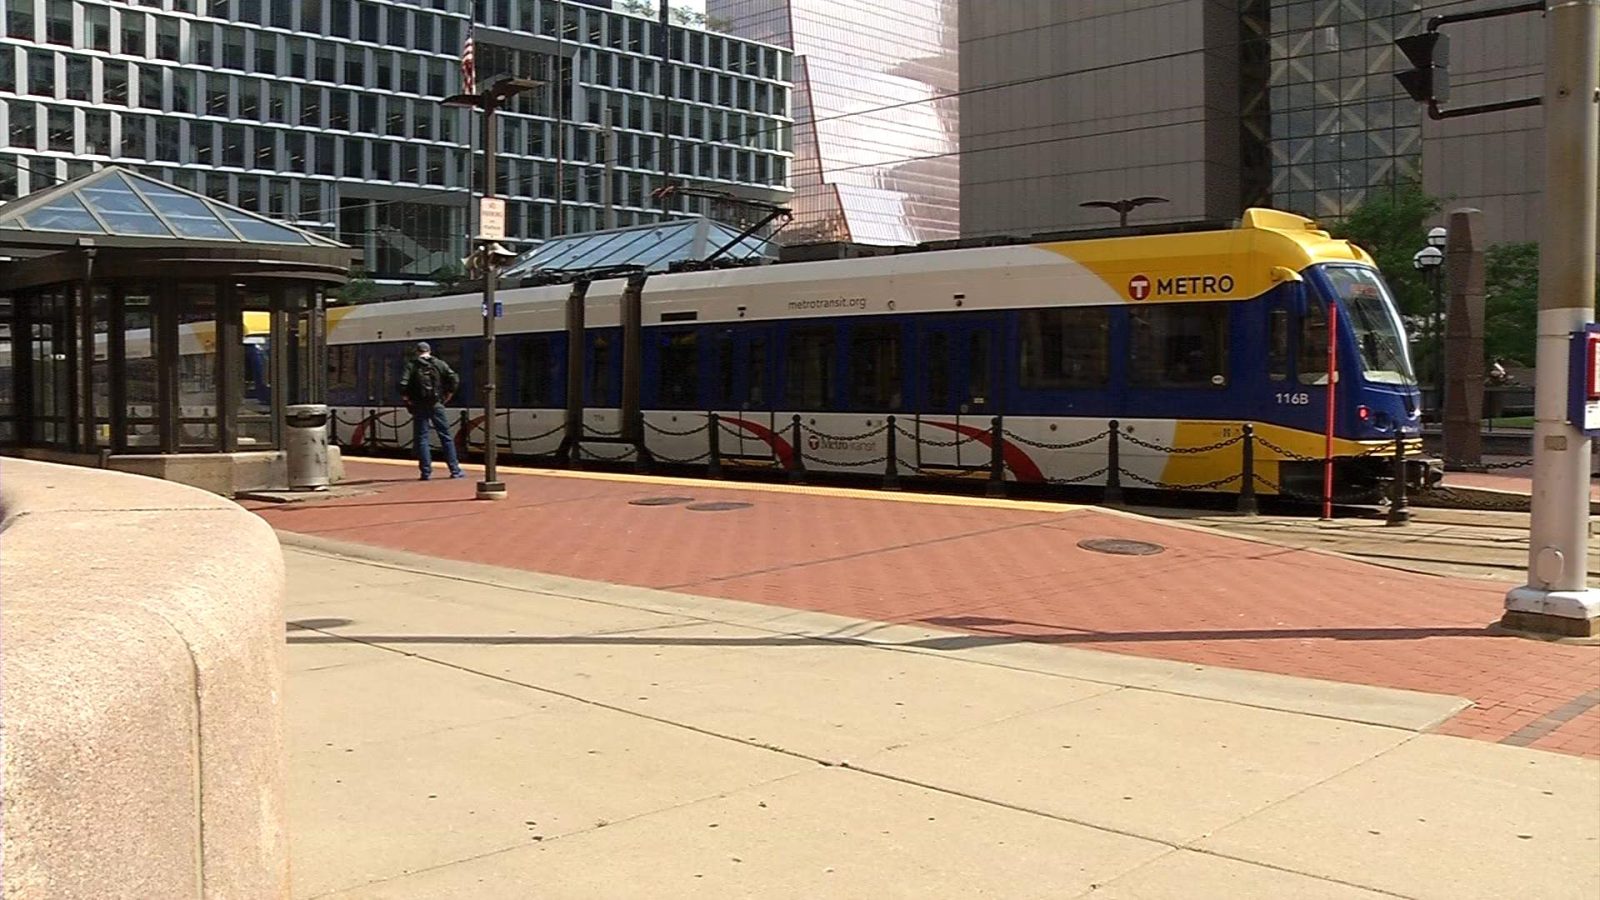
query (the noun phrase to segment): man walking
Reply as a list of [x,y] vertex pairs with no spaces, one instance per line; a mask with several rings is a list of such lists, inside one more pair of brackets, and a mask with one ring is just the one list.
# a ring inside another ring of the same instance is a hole
[[438,432],[452,480],[464,477],[458,461],[456,446],[449,429],[445,407],[459,386],[459,377],[447,363],[432,356],[430,344],[420,341],[416,346],[416,356],[407,363],[402,372],[399,391],[413,417],[414,440],[421,471],[421,480],[430,480],[432,472],[430,429]]

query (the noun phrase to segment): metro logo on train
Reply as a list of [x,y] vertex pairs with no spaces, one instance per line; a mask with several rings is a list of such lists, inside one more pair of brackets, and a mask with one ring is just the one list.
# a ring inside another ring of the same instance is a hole
[[[1166,297],[1212,295],[1226,295],[1232,293],[1236,285],[1234,277],[1229,274],[1216,275],[1196,275],[1161,277],[1156,280],[1154,295],[1159,298]],[[1151,280],[1147,275],[1139,274],[1130,279],[1128,286],[1128,294],[1134,301],[1142,301],[1152,297]]]

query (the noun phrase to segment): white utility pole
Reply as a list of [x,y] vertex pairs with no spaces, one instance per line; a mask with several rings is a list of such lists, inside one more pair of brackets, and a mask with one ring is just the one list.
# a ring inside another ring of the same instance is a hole
[[1587,636],[1600,633],[1600,590],[1587,584],[1591,442],[1568,418],[1570,335],[1594,321],[1597,231],[1597,193],[1600,189],[1600,0],[1551,0],[1548,10],[1543,110],[1545,125],[1545,230],[1541,241],[1532,512],[1528,581],[1507,595],[1505,625],[1535,631]]

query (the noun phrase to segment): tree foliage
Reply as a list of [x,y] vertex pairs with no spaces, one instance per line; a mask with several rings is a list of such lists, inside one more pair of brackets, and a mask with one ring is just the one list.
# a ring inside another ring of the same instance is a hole
[[353,271],[346,283],[328,293],[344,303],[355,304],[372,301],[378,298],[379,290],[376,284],[367,273],[360,271]]
[[[1533,242],[1499,244],[1488,249],[1486,256],[1485,327],[1486,357],[1491,360],[1500,357],[1512,362],[1530,366],[1535,363],[1539,282],[1539,245]],[[1600,280],[1596,280],[1596,295],[1600,295]]]
[[460,264],[451,262],[436,268],[429,276],[441,290],[452,290],[470,281],[467,272]]
[[[670,6],[669,17],[674,24],[690,28],[697,28],[726,33],[731,29],[731,23],[723,19],[678,6]],[[616,7],[623,12],[655,18],[659,16],[659,3],[655,0],[621,0]]]
[[1499,244],[1488,249],[1486,257],[1485,317],[1484,322],[1486,359],[1502,358],[1523,365],[1534,364],[1537,327],[1539,268],[1539,248],[1535,242]]

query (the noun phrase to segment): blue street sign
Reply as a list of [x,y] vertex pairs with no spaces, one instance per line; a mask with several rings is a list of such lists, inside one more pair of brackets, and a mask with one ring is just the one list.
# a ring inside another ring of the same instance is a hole
[[[504,316],[504,311],[503,302],[497,300],[495,303],[495,318],[501,318]],[[487,304],[480,304],[480,314],[487,318],[488,312]]]

